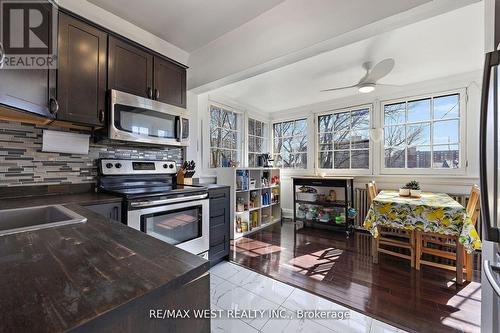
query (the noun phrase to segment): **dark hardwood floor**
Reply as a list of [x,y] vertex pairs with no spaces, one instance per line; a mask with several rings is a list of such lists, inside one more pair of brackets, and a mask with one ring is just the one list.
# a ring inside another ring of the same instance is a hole
[[[460,286],[455,283],[453,272],[430,267],[423,267],[421,271],[412,270],[408,261],[381,254],[379,264],[373,264],[370,250],[371,240],[369,233],[356,232],[348,238],[343,233],[307,228],[299,230],[294,241],[293,223],[284,223],[282,227],[278,224],[232,243],[231,260],[253,270],[323,297],[408,331],[419,332],[480,332],[481,295],[480,272],[474,270],[474,281]],[[476,267],[480,260],[475,258]]]

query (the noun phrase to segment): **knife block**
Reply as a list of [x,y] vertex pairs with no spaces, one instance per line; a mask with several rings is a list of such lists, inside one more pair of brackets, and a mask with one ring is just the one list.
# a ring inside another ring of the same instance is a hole
[[177,174],[177,184],[192,185],[193,183],[192,177],[185,177],[186,173],[186,170],[184,169],[180,169]]

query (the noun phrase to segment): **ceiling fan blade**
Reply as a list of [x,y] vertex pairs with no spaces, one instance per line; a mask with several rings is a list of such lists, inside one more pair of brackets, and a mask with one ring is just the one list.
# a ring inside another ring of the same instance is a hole
[[374,83],[389,74],[393,69],[395,65],[395,62],[393,58],[387,58],[376,64],[373,68],[368,74],[362,81],[362,83]]
[[319,91],[322,92],[337,91],[342,90],[356,87],[358,86],[357,84],[355,85],[348,86],[335,88],[323,90]]

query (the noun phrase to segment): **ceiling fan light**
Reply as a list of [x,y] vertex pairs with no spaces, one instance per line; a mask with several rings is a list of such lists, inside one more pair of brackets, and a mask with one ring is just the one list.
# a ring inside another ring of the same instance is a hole
[[369,93],[374,91],[375,89],[375,84],[364,84],[360,86],[359,87],[358,89],[360,93]]

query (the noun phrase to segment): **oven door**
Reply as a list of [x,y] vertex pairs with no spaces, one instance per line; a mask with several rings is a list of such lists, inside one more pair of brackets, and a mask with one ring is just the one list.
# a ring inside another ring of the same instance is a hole
[[189,120],[186,116],[186,110],[163,103],[114,90],[111,90],[111,109],[109,129],[109,139],[175,146],[187,146],[189,133]]
[[[209,250],[209,199],[199,200],[137,209],[128,211],[127,224],[131,227],[144,232],[151,236],[195,254],[200,254]],[[134,202],[130,204],[133,206]]]

